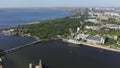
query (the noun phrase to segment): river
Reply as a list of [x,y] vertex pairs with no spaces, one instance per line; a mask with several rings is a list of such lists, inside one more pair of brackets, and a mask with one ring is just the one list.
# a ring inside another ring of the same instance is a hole
[[[44,68],[119,68],[120,66],[120,53],[109,51],[99,49],[91,47],[86,46],[84,45],[80,45],[80,47],[75,47],[76,45],[68,43],[63,42],[60,40],[50,40],[52,41],[42,42],[38,44],[30,46],[16,51],[5,55],[4,65],[5,67],[3,68],[27,68],[29,67],[29,63],[33,63],[33,65],[37,65],[40,58],[42,61],[42,65],[43,63]],[[7,47],[7,49],[21,45],[27,43],[34,41],[35,41],[34,39],[25,37],[20,38],[22,37],[10,36],[6,36],[0,35],[1,36],[4,38],[0,39],[0,44],[2,42],[2,43],[2,47],[0,45],[1,48],[6,49]],[[6,40],[7,43],[5,43],[1,41],[4,40]]]
[[[83,45],[80,45],[80,47],[75,47],[76,45],[63,42],[60,40],[50,40],[52,41],[42,42],[38,44],[30,46],[5,55],[4,58],[4,68],[27,68],[29,67],[29,63],[33,63],[33,65],[37,65],[40,58],[42,61],[43,67],[46,68],[120,68],[120,53],[104,50],[99,49]],[[57,18],[62,17],[68,16],[71,14],[66,14],[67,12],[60,10],[61,11],[57,12],[59,10],[49,10],[51,11],[43,10],[33,10],[27,9],[21,10],[17,9],[13,10],[10,9],[5,12],[0,12],[0,25],[3,29],[3,27],[15,26],[23,24],[30,22],[41,20]],[[15,47],[35,41],[35,39],[31,38],[16,36],[8,36],[1,34],[0,35],[0,49],[6,50],[11,48]],[[45,15],[43,14],[47,14]],[[47,15],[48,14],[48,17]]]

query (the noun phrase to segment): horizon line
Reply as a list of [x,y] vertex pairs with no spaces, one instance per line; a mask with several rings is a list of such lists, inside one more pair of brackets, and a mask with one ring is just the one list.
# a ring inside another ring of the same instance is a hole
[[21,8],[21,9],[24,8],[22,9],[27,8],[44,8],[42,9],[47,8],[49,9],[50,8],[56,9],[59,8],[57,9],[62,8],[120,8],[120,6],[60,6],[54,7],[56,6],[52,7],[0,7],[0,9],[10,9],[14,8],[12,9],[16,8],[14,9]]

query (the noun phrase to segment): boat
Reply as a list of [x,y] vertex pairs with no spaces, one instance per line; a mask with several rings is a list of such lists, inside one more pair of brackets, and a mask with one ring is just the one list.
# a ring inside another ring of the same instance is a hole
[[80,41],[79,41],[72,39],[61,39],[65,42],[71,43],[74,44],[81,44]]

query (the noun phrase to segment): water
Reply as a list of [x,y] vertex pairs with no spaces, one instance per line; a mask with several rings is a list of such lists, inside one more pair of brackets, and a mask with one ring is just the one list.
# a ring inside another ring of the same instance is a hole
[[[86,46],[74,47],[73,46],[75,45],[63,42],[60,40],[51,40],[53,41],[44,42],[21,49],[11,53],[5,55],[4,66],[4,68],[28,68],[29,63],[33,63],[33,65],[34,65],[38,64],[38,60],[41,59],[42,61],[43,66],[46,68],[120,68],[120,53],[113,52],[109,51],[102,50],[95,48]],[[27,9],[22,10],[18,9],[8,9],[10,10],[6,10],[6,12],[0,12],[0,26],[1,28],[5,27],[14,26],[40,20],[51,19],[61,17],[69,16],[70,14],[65,11],[61,10],[43,10],[33,9],[35,10]],[[6,36],[2,34],[0,34],[0,49],[6,50],[20,45],[35,41],[33,38],[22,37],[18,36]]]
[[[36,41],[32,38],[28,38],[19,36],[7,36],[3,34],[0,34],[0,49],[1,49],[5,50],[10,49],[17,46],[25,44],[31,42]],[[25,40],[26,40],[26,41],[25,42]],[[22,42],[22,43],[21,44],[21,42]],[[19,43],[19,44],[18,45],[18,43]]]
[[62,10],[49,10],[35,9],[2,9],[5,11],[1,12],[0,13],[0,28],[12,27],[15,26],[28,23],[39,21],[49,19],[60,18],[69,16],[72,15],[67,12],[68,11]]
[[[120,53],[113,52],[109,51],[102,50],[95,48],[86,46],[74,47],[72,46],[75,44],[71,44],[63,42],[60,40],[51,40],[53,41],[44,42],[21,49],[11,53],[5,55],[5,60],[4,62],[5,68],[28,68],[29,63],[33,63],[33,65],[34,65],[38,64],[38,60],[41,59],[42,59],[42,64],[47,68],[120,68]],[[4,40],[6,40],[6,42],[11,42],[12,45],[9,45],[11,43],[1,44],[0,48],[6,48],[8,45],[11,49],[13,47],[21,45],[21,43],[27,43],[35,40],[31,38],[22,37],[24,38],[13,36],[12,39],[10,37],[6,36],[4,36],[9,38],[4,38]],[[13,45],[15,44],[16,44],[17,41],[17,44],[18,45]],[[13,39],[16,38],[17,38],[17,40]],[[1,43],[1,39],[0,41]]]

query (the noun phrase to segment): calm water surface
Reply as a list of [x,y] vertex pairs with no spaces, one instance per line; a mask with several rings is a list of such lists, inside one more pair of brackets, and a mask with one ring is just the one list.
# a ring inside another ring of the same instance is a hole
[[0,28],[12,27],[15,26],[28,23],[33,22],[44,20],[50,19],[59,18],[70,16],[73,15],[64,10],[49,10],[45,9],[47,10],[37,9],[4,9],[4,11],[2,12],[0,12]]
[[[43,66],[45,66],[47,68],[120,68],[120,53],[117,53],[109,51],[102,50],[86,46],[74,47],[73,48],[73,44],[71,44],[65,43],[60,40],[52,40],[54,41],[43,42],[36,45],[29,46],[29,47],[18,50],[15,52],[10,53],[5,55],[5,60],[4,62],[5,68],[28,68],[29,63],[33,63],[33,65],[34,65],[38,64],[38,60],[41,59],[42,59]],[[35,40],[31,38],[21,37],[23,38],[14,36],[10,37],[1,35],[0,36],[4,37],[0,40],[1,45],[0,48],[7,49],[21,45],[21,43],[23,44],[28,43],[33,41]],[[2,40],[7,40],[5,41],[9,43],[4,43]],[[17,46],[16,44],[17,42]]]

